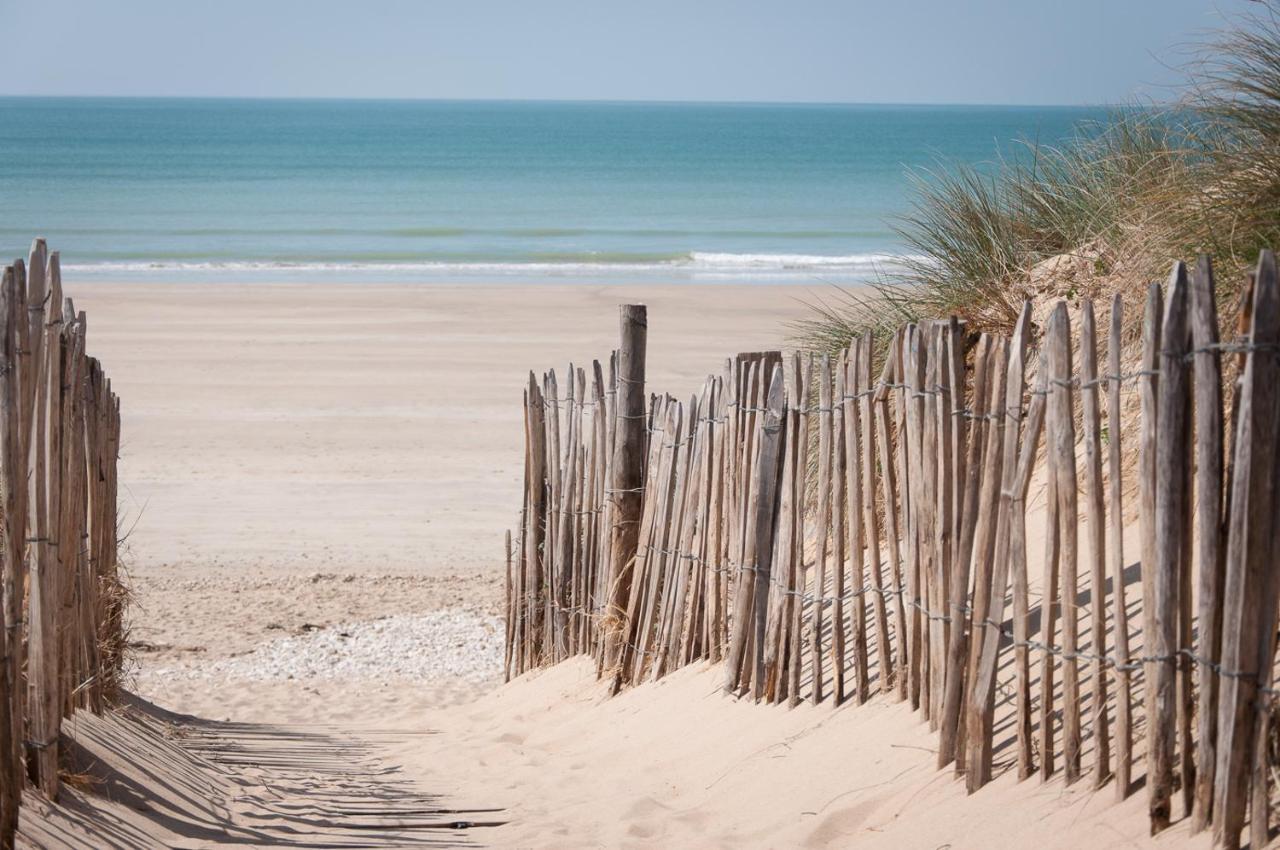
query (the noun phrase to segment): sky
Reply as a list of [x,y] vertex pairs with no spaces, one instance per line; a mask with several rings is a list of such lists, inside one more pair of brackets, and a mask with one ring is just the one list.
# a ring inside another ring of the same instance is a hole
[[747,0],[179,0],[0,0],[0,95],[67,95],[718,101],[1015,104],[1100,104],[1169,99],[1190,44],[1240,10],[1261,10],[1248,0]]

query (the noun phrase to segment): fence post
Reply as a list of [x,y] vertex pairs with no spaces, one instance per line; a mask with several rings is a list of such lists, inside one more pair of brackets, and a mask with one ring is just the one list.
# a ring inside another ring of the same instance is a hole
[[1065,781],[1069,784],[1078,779],[1081,765],[1081,733],[1078,659],[1078,509],[1070,323],[1065,302],[1059,302],[1051,317],[1048,337],[1050,381],[1048,403],[1049,440],[1047,445],[1055,466],[1055,490],[1049,497],[1056,500],[1060,555],[1060,599],[1063,622],[1063,748]]
[[[19,745],[13,736],[22,723],[14,724],[14,717],[22,718],[21,692],[14,683],[13,654],[22,637],[17,627],[22,605],[18,571],[21,549],[17,547],[18,557],[14,557],[14,534],[5,535],[6,548],[3,554],[3,583],[0,608],[0,848],[13,848],[22,786],[18,759]],[[16,491],[12,464],[17,448],[13,443],[17,433],[11,425],[15,399],[12,392],[16,371],[14,308],[15,275],[12,267],[5,267],[0,285],[0,318],[4,323],[2,343],[4,372],[0,379],[0,422],[3,426],[2,438],[3,484],[5,499],[5,523],[8,528],[13,518],[10,508]]]
[[902,408],[905,425],[904,451],[907,473],[904,477],[904,488],[909,488],[909,520],[907,536],[909,546],[908,591],[911,610],[910,646],[911,660],[910,698],[913,711],[924,706],[927,715],[927,656],[926,635],[927,619],[924,615],[924,559],[922,542],[925,538],[923,521],[924,507],[923,469],[921,459],[921,420],[923,416],[924,362],[922,339],[924,331],[919,325],[907,325],[902,336]]
[[[900,490],[899,485],[898,466],[894,459],[901,457],[901,451],[895,451],[894,426],[890,411],[890,384],[895,383],[900,350],[896,333],[891,342],[879,384],[873,397],[877,410],[875,418],[877,428],[883,504],[885,513],[885,536],[888,543],[890,575],[892,583],[896,629],[896,657],[893,668],[894,690],[899,701],[907,698],[908,660],[908,621],[903,597],[905,592],[900,541],[905,522],[900,511],[905,511],[905,489]],[[885,666],[886,675],[891,668]]]
[[57,752],[61,702],[58,690],[59,667],[56,610],[58,602],[59,566],[55,544],[59,520],[59,486],[61,453],[59,447],[62,372],[61,295],[56,279],[51,279],[49,321],[42,324],[44,365],[37,383],[35,465],[33,480],[37,491],[33,504],[35,515],[30,532],[35,541],[29,595],[29,651],[28,668],[30,682],[28,765],[33,780],[49,800],[55,801],[58,793]]
[[[1018,442],[1025,377],[1025,362],[1030,335],[1031,305],[1024,302],[1012,340],[998,348],[988,381],[991,389],[987,412],[995,417],[986,427],[988,457],[983,462],[984,486],[990,478],[988,510],[995,514],[994,550],[985,545],[975,553],[992,561],[994,572],[983,607],[984,620],[977,621],[978,600],[975,596],[975,616],[970,656],[976,659],[965,709],[967,717],[966,787],[970,794],[991,778],[992,763],[993,705],[1000,632],[993,624],[1003,622],[1006,591],[1012,573],[1014,606],[1014,631],[1025,630],[1026,574],[1024,533],[1020,506],[1027,484],[1019,483]],[[1031,452],[1026,464],[1029,477],[1040,426],[1033,412],[1026,439]],[[1029,749],[1029,722],[1025,730],[1018,723],[1018,739],[1022,749]],[[1019,670],[1019,686],[1027,687],[1022,672],[1026,664],[1025,646],[1015,665]],[[1032,398],[1040,403],[1043,411],[1043,395]],[[975,440],[981,432],[975,427]],[[1003,436],[993,433],[1002,428]]]
[[[793,550],[792,557],[795,564],[796,589],[802,592],[804,585],[804,558],[806,515],[804,504],[807,487],[808,464],[804,460],[809,442],[809,417],[800,415],[796,419],[799,430],[797,450],[798,461],[796,465],[795,496],[796,509],[794,513]],[[800,597],[792,596],[790,608],[791,630],[788,681],[789,704],[793,707],[800,703],[800,694],[802,659],[802,606]],[[800,409],[804,407],[812,382],[812,360],[805,369],[801,356],[796,354],[793,363]]]
[[773,554],[773,540],[778,525],[778,491],[782,482],[782,454],[786,444],[786,431],[783,425],[787,410],[786,391],[782,362],[778,359],[773,361],[773,375],[769,381],[769,394],[763,422],[760,427],[760,455],[756,491],[759,497],[756,503],[755,527],[756,543],[756,595],[754,599],[755,667],[758,674],[763,668],[765,629],[768,617],[769,586],[772,582]]
[[787,407],[784,423],[786,434],[784,438],[785,452],[782,464],[782,484],[779,495],[779,519],[774,538],[773,572],[778,574],[770,588],[764,654],[764,666],[767,683],[765,698],[769,701],[778,701],[789,693],[789,646],[791,622],[791,607],[795,602],[802,562],[796,555],[798,547],[795,537],[797,513],[804,511],[803,494],[798,496],[796,487],[798,464],[805,463],[806,455],[798,437],[803,400],[800,373],[800,356],[797,352],[791,357],[787,366],[792,378],[787,383]]
[[546,509],[544,404],[542,395],[533,372],[529,373],[527,395],[527,426],[526,443],[529,468],[527,479],[528,488],[524,551],[525,565],[523,573],[526,583],[522,590],[524,639],[520,654],[521,658],[520,669],[522,673],[536,664],[538,647],[542,634],[539,595],[541,591],[543,571],[543,548],[545,537]]
[[[833,571],[832,575],[831,654],[833,705],[838,707],[844,701],[846,693],[844,675],[846,644],[844,627],[845,561],[847,553],[851,566],[861,564],[861,533],[856,516],[858,505],[857,486],[848,486],[846,478],[856,482],[859,474],[856,436],[857,418],[850,410],[847,416],[844,398],[849,395],[848,384],[852,374],[856,373],[856,338],[854,349],[842,351],[835,362],[834,387],[831,400],[832,422],[831,501]],[[857,645],[859,610],[855,609],[853,619],[855,650],[855,681],[860,701],[863,697],[866,666],[865,645]],[[850,523],[847,534],[845,524],[847,517]],[[859,596],[855,600],[860,603],[864,600]]]
[[832,434],[833,428],[831,384],[832,380],[830,357],[824,355],[819,362],[818,413],[819,432],[818,467],[818,507],[816,537],[817,556],[810,619],[811,700],[815,705],[823,700],[824,666],[821,648],[825,621],[826,577],[828,564],[831,511]]
[[957,392],[963,400],[963,385],[957,388],[952,385],[952,378],[956,371],[952,357],[963,358],[963,341],[959,339],[958,323],[954,329],[946,323],[938,322],[936,326],[933,359],[936,363],[934,378],[930,388],[936,394],[930,397],[933,403],[935,476],[934,505],[935,598],[933,610],[943,616],[934,623],[938,628],[936,640],[933,725],[938,726],[943,720],[948,645],[954,625],[954,612],[948,612],[952,574],[955,510],[955,479],[953,430],[955,399]]
[[[963,715],[966,662],[970,652],[969,618],[963,613],[968,603],[973,541],[978,514],[977,503],[983,465],[982,451],[988,425],[989,398],[992,392],[988,384],[991,338],[984,333],[979,339],[975,356],[972,412],[974,423],[969,433],[968,458],[961,464],[971,472],[965,481],[961,510],[962,522],[958,535],[954,561],[955,566],[946,613],[953,618],[949,639],[942,718],[938,756],[939,768],[956,759],[958,771],[965,762],[959,730]],[[957,391],[956,396],[962,401],[964,393]]]
[[615,444],[608,492],[612,522],[610,537],[607,590],[609,601],[606,617],[609,623],[606,635],[606,666],[615,663],[620,648],[619,639],[626,625],[618,621],[624,614],[631,587],[632,571],[637,550],[644,478],[644,456],[646,444],[645,366],[647,333],[647,308],[643,305],[623,305],[620,310],[621,340],[618,359],[617,418]]
[[1092,662],[1091,667],[1092,688],[1090,716],[1094,746],[1094,788],[1100,788],[1110,775],[1110,741],[1107,674],[1104,658],[1107,654],[1106,556],[1105,497],[1102,475],[1101,420],[1099,381],[1097,371],[1097,332],[1093,301],[1086,298],[1082,306],[1080,366],[1080,380],[1085,458],[1086,502],[1088,509],[1088,559],[1090,570],[1090,613]]
[[[939,325],[931,322],[918,336],[920,365],[923,376],[919,389],[922,399],[920,406],[921,424],[921,462],[923,493],[920,505],[923,521],[920,529],[921,577],[925,609],[931,614],[941,611],[941,562],[938,532],[938,489],[940,485],[939,466],[937,409],[939,405]],[[945,644],[944,622],[928,615],[923,619],[926,674],[923,679],[922,709],[931,731],[936,730],[941,709],[942,648]]]
[[1122,800],[1128,796],[1131,779],[1132,749],[1132,713],[1131,676],[1129,656],[1128,617],[1125,592],[1122,495],[1123,483],[1121,443],[1122,431],[1120,391],[1123,308],[1122,297],[1118,292],[1112,300],[1108,353],[1108,466],[1110,477],[1110,496],[1111,564],[1115,641],[1115,664],[1117,684],[1116,777],[1117,797]]
[[1153,609],[1143,614],[1153,620],[1154,643],[1147,653],[1154,656],[1153,713],[1148,715],[1152,770],[1149,779],[1149,805],[1152,833],[1169,826],[1178,710],[1175,677],[1181,603],[1181,575],[1186,544],[1187,487],[1189,480],[1186,449],[1189,427],[1190,385],[1186,360],[1189,337],[1186,268],[1180,261],[1170,274],[1162,332],[1163,345],[1160,352],[1160,392],[1157,423],[1155,524],[1156,544],[1153,587]]
[[738,669],[755,669],[754,660],[743,661],[749,637],[754,637],[755,651],[762,652],[767,614],[767,602],[779,481],[785,389],[781,362],[775,362],[768,390],[767,405],[760,427],[755,478],[747,532],[753,543],[752,563],[743,565],[742,581],[739,586],[735,600],[735,638],[726,676],[726,690],[733,690]]
[[[1149,285],[1142,327],[1142,353],[1139,385],[1140,389],[1140,412],[1138,458],[1139,521],[1141,545],[1142,635],[1143,654],[1148,656],[1154,655],[1155,636],[1153,628],[1154,592],[1153,586],[1156,556],[1156,465],[1159,383],[1159,356],[1164,305],[1164,294],[1158,281]],[[1147,718],[1152,717],[1154,697],[1154,668],[1150,662],[1144,662],[1144,711]],[[1154,775],[1154,749],[1148,744],[1146,755],[1148,784]],[[1147,731],[1148,742],[1153,731],[1148,724]]]
[[1214,811],[1215,836],[1220,847],[1238,848],[1254,756],[1259,678],[1270,682],[1270,654],[1275,626],[1277,582],[1273,562],[1280,523],[1276,523],[1274,482],[1277,474],[1277,423],[1280,419],[1280,358],[1274,348],[1280,341],[1280,291],[1274,254],[1264,250],[1260,256],[1254,292],[1253,322],[1240,399],[1238,432],[1235,440],[1224,593],[1224,622],[1233,625],[1223,633],[1222,664],[1227,671],[1240,671],[1243,675],[1223,677],[1219,702],[1219,734]]
[[[1218,342],[1218,323],[1212,265],[1207,256],[1200,256],[1191,279],[1191,325],[1194,371],[1195,458],[1197,505],[1196,534],[1199,576],[1199,631],[1196,649],[1197,655],[1214,665],[1220,661],[1222,636],[1223,534],[1223,401],[1221,383],[1220,355],[1215,349]],[[1192,832],[1202,832],[1212,816],[1212,793],[1215,769],[1219,677],[1209,666],[1201,666],[1199,687],[1197,772],[1192,822]]]

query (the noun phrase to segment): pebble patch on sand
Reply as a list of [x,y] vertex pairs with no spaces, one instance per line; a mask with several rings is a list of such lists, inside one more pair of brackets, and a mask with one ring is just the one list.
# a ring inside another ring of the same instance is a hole
[[347,680],[410,680],[418,683],[453,682],[483,683],[500,675],[503,658],[503,622],[498,618],[455,609],[417,615],[399,615],[373,621],[330,626],[303,634],[275,639],[239,656],[188,665],[143,668],[142,676],[169,679],[227,678],[253,681],[342,679]]

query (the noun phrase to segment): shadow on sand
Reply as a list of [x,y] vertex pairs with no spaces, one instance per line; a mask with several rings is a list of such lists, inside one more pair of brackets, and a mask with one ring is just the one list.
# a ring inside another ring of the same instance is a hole
[[461,810],[444,807],[439,796],[423,792],[378,753],[388,745],[422,733],[361,730],[357,736],[333,727],[291,727],[211,721],[172,713],[130,695],[121,706],[101,717],[82,711],[64,723],[67,783],[53,806],[29,788],[23,799],[18,847],[65,848],[192,848],[214,846],[320,848],[474,847],[465,830],[500,825],[497,809]]

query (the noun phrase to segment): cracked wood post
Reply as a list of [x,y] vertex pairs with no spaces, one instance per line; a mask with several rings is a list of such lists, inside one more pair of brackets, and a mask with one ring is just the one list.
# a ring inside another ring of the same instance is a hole
[[1131,670],[1125,669],[1129,662],[1129,638],[1124,573],[1124,552],[1123,481],[1121,445],[1122,425],[1120,391],[1123,315],[1123,300],[1118,292],[1112,301],[1108,357],[1108,466],[1110,477],[1110,548],[1114,620],[1116,677],[1118,689],[1116,697],[1117,713],[1115,774],[1118,799],[1122,800],[1128,796],[1131,781],[1132,745],[1133,740],[1132,719]]
[[[57,551],[57,531],[60,526],[61,398],[63,351],[61,292],[57,274],[50,279],[48,322],[42,322],[40,332],[44,339],[42,372],[37,382],[35,464],[32,478],[37,494],[32,503],[33,564],[29,592],[29,648],[28,673],[30,682],[28,767],[32,780],[49,800],[56,802],[59,786],[57,749],[61,703],[58,687],[59,662],[56,611],[59,594],[59,561]],[[50,269],[57,269],[51,258]]]
[[[1161,318],[1164,312],[1162,287],[1157,281],[1149,285],[1142,327],[1142,354],[1139,387],[1141,411],[1138,439],[1139,517],[1141,552],[1140,568],[1142,601],[1142,654],[1150,657],[1154,645],[1153,584],[1156,542],[1155,519],[1155,495],[1158,400],[1159,390],[1158,353],[1160,348]],[[1147,717],[1151,716],[1154,690],[1151,686],[1154,677],[1153,666],[1144,661],[1144,711]],[[1153,750],[1148,744],[1146,759],[1147,776],[1153,776]],[[1149,738],[1151,730],[1149,725],[1146,732]]]
[[821,703],[824,695],[824,669],[822,644],[825,625],[826,579],[828,566],[831,511],[832,434],[833,425],[831,384],[832,380],[830,356],[824,355],[820,361],[819,372],[818,411],[819,437],[818,474],[818,507],[816,537],[817,558],[812,591],[813,601],[809,610],[810,620],[809,637],[810,641],[811,687],[810,697],[813,704]]
[[788,404],[784,426],[787,430],[778,526],[774,539],[773,569],[779,572],[777,592],[769,594],[768,624],[764,658],[765,669],[768,680],[765,696],[768,701],[779,701],[789,692],[788,659],[788,644],[791,620],[790,610],[794,603],[798,576],[802,575],[803,563],[796,555],[804,543],[796,540],[796,514],[803,511],[803,496],[797,489],[798,467],[806,461],[799,435],[803,401],[800,372],[800,355],[796,352],[789,360],[791,380],[787,382]]
[[[854,385],[856,352],[855,348],[842,350],[836,358],[836,388],[832,395],[831,541],[836,569],[832,573],[831,606],[831,662],[832,698],[837,706],[845,702],[845,601],[845,517],[849,518],[848,544],[851,579],[856,587],[861,552],[858,505],[858,459],[856,430],[858,423],[851,410],[846,417],[846,397],[851,396]],[[868,659],[863,647],[856,644],[858,617],[854,613],[855,669],[865,673]],[[851,603],[859,604],[862,597],[856,597]],[[856,671],[853,679],[861,686]]]
[[923,633],[920,591],[919,502],[919,481],[922,475],[919,464],[919,437],[916,394],[920,389],[924,377],[917,371],[918,359],[916,351],[918,327],[909,324],[901,332],[899,342],[901,347],[897,364],[896,382],[899,386],[897,412],[899,436],[899,461],[903,472],[900,476],[907,547],[907,594],[910,607],[909,652],[909,698],[913,710],[919,710],[921,702],[922,656]]
[[[1009,484],[1007,497],[1002,487],[1002,499],[1008,498],[1006,517],[1009,567],[1011,573],[1016,692],[1015,707],[1018,747],[1018,780],[1027,779],[1034,772],[1033,757],[1030,661],[1029,584],[1026,537],[1026,495],[1035,466],[1047,403],[1047,358],[1042,350],[1039,365],[1036,389],[1032,391],[1025,419],[1025,424],[1013,474],[1004,481]],[[1006,428],[1013,428],[1006,442],[1016,442],[1015,408],[1021,401],[1021,390],[1015,395],[1011,386],[1007,388]],[[1025,364],[1020,369],[1021,382],[1025,385]],[[1025,337],[1022,345],[1025,363]]]
[[[885,534],[888,544],[890,572],[896,618],[896,668],[887,656],[882,659],[882,677],[886,677],[885,688],[896,685],[894,690],[900,700],[907,698],[907,621],[903,600],[903,585],[901,571],[901,556],[899,544],[898,490],[893,459],[895,452],[891,432],[892,428],[889,409],[889,385],[894,379],[894,365],[898,348],[896,335],[890,348],[878,386],[872,399],[877,412],[874,418],[876,423],[885,519]],[[874,492],[866,497],[874,503]]]
[[937,446],[938,369],[940,358],[937,354],[938,326],[931,322],[919,337],[919,362],[923,375],[918,391],[922,398],[920,406],[920,451],[922,478],[922,494],[920,502],[921,523],[919,544],[921,553],[920,574],[923,591],[923,604],[927,613],[922,621],[925,668],[922,675],[922,713],[932,731],[937,730],[941,691],[941,648],[944,644],[939,595],[940,582],[938,573],[937,522],[938,455]]
[[[999,623],[1003,621],[1003,609],[1008,581],[1008,560],[997,554],[1001,504],[1005,410],[1012,361],[1017,372],[1018,396],[1020,402],[1022,377],[1020,347],[1015,351],[1013,347],[1018,342],[996,337],[988,357],[989,415],[993,418],[986,428],[981,470],[973,473],[982,479],[974,512],[976,525],[972,545],[972,557],[975,562],[971,621],[973,625],[964,678],[961,729],[965,735],[957,746],[957,763],[963,762],[966,774],[966,787],[971,792],[987,780],[990,774],[995,678],[1000,632]],[[1018,324],[1018,333],[1023,334],[1028,319]]]
[[[608,492],[612,521],[610,532],[609,565],[610,575],[608,617],[621,617],[630,595],[631,572],[638,543],[644,473],[644,457],[646,444],[645,365],[647,334],[647,308],[643,305],[623,305],[620,309],[621,342],[618,360],[617,421],[610,482]],[[623,623],[613,622],[610,627],[606,642],[606,666],[611,666],[618,654],[620,636],[624,629]]]
[[1057,454],[1051,450],[1051,429],[1049,425],[1048,400],[1051,386],[1047,377],[1050,373],[1047,337],[1042,347],[1041,364],[1044,368],[1045,416],[1045,513],[1044,556],[1042,564],[1042,592],[1040,608],[1041,661],[1038,742],[1041,782],[1048,781],[1056,770],[1055,727],[1057,715],[1055,708],[1056,632],[1061,606],[1059,597],[1060,529],[1058,518],[1057,477]]
[[[845,518],[850,520],[847,545],[853,581],[856,587],[860,572],[855,565],[860,565],[861,533],[858,522],[858,460],[856,448],[856,418],[851,412],[847,418],[843,397],[849,394],[848,383],[854,368],[849,350],[843,350],[836,359],[834,389],[832,401],[832,459],[831,480],[833,565],[831,655],[833,703],[837,707],[845,700],[845,654],[844,611],[846,539]],[[859,699],[863,697],[866,666],[865,645],[857,644],[862,597],[854,600],[853,630],[855,635],[855,679]]]
[[1085,500],[1088,513],[1088,540],[1087,557],[1090,573],[1090,638],[1092,651],[1090,720],[1094,745],[1094,788],[1100,788],[1110,776],[1110,732],[1109,728],[1107,674],[1103,659],[1106,654],[1107,608],[1106,604],[1105,497],[1102,474],[1100,393],[1097,372],[1097,330],[1093,302],[1087,298],[1082,305],[1080,354],[1081,420],[1084,435],[1086,494]]
[[[1199,571],[1199,633],[1195,653],[1215,664],[1220,661],[1222,640],[1222,593],[1224,560],[1223,491],[1223,401],[1219,352],[1213,349],[1219,342],[1213,270],[1209,257],[1201,255],[1191,280],[1191,313],[1194,380],[1196,523],[1197,558]],[[1200,832],[1207,826],[1212,815],[1212,795],[1215,771],[1219,675],[1206,667],[1201,667],[1198,712],[1197,774],[1194,789],[1192,832]]]
[[970,429],[969,456],[962,466],[974,472],[968,477],[960,500],[963,504],[955,560],[955,573],[952,578],[947,611],[955,620],[949,636],[942,719],[937,762],[939,768],[957,759],[957,771],[962,771],[964,756],[957,758],[964,746],[959,741],[963,709],[963,694],[969,636],[968,621],[963,612],[968,605],[970,580],[970,558],[977,515],[978,484],[981,480],[981,452],[984,445],[988,396],[988,359],[992,339],[983,333],[976,346],[973,375],[972,413],[975,425]]
[[1079,778],[1081,763],[1081,731],[1078,650],[1078,518],[1077,487],[1070,323],[1065,302],[1059,302],[1051,317],[1046,343],[1049,350],[1050,382],[1048,404],[1049,439],[1047,446],[1056,463],[1055,492],[1060,547],[1059,590],[1062,617],[1063,721],[1063,756],[1065,781],[1070,784]]
[[[37,291],[42,299],[49,258],[45,241],[37,237],[32,243],[25,272],[21,260],[14,261],[8,309],[14,320],[13,358],[7,362],[14,384],[8,385],[12,400],[6,423],[13,438],[5,451],[9,469],[6,473],[7,525],[18,532],[9,536],[8,577],[16,591],[8,597],[7,630],[13,636],[8,645],[9,683],[13,695],[10,716],[10,747],[4,754],[11,762],[15,785],[11,788],[15,817],[21,794],[24,766],[25,706],[27,690],[26,647],[21,637],[25,618],[23,591],[29,581],[26,557],[28,482],[27,467],[33,403],[34,375],[30,353],[33,346],[30,341],[32,311],[28,308],[27,291]],[[43,322],[43,306],[41,302],[37,336]]]
[[[879,663],[879,687],[882,693],[889,693],[892,689],[893,662],[879,540],[880,535],[876,501],[876,467],[875,409],[873,405],[872,364],[874,356],[874,339],[871,331],[866,331],[861,339],[862,354],[858,362],[859,370],[858,381],[859,430],[862,435],[861,444],[861,498],[863,513],[862,529],[867,548],[867,559],[873,591],[871,597],[877,640],[877,656]],[[865,605],[865,597],[858,597],[858,605]],[[856,579],[861,580],[862,570],[856,570]],[[862,694],[859,701],[865,701],[870,694]]]
[[[14,732],[22,727],[13,723],[13,716],[22,717],[22,704],[18,697],[20,692],[13,682],[12,659],[20,639],[15,612],[21,612],[20,586],[18,582],[18,559],[14,557],[14,534],[6,534],[3,569],[3,604],[0,608],[0,848],[13,848],[22,784]],[[8,509],[15,491],[11,461],[15,453],[16,429],[10,427],[15,399],[13,395],[16,333],[12,292],[16,290],[14,268],[8,267],[4,271],[0,297],[0,312],[4,321],[3,348],[3,374],[0,378],[0,421],[3,425],[3,453],[6,526],[13,517]]]
[[[806,513],[802,505],[807,488],[807,463],[796,463],[796,504],[798,509],[794,511],[793,550],[792,558],[795,564],[795,589],[800,590],[804,587],[804,562]],[[800,597],[792,596],[790,608],[791,619],[788,676],[789,705],[793,707],[799,704],[800,698],[802,663],[802,606]],[[812,366],[811,357],[807,368],[803,367],[800,357],[797,353],[794,363],[794,373],[798,390],[797,395],[802,409],[812,384]],[[809,444],[809,416],[798,416],[799,427],[797,457],[805,457]]]
[[531,371],[528,378],[526,417],[526,454],[529,466],[527,477],[527,507],[525,519],[524,564],[523,574],[525,581],[522,591],[521,604],[526,607],[523,616],[522,644],[519,650],[519,671],[524,672],[536,665],[541,620],[538,594],[542,579],[546,512],[544,403],[534,375]]
[[1181,573],[1184,549],[1189,543],[1186,532],[1188,470],[1186,448],[1189,431],[1190,382],[1186,357],[1189,340],[1187,278],[1185,266],[1179,261],[1171,272],[1162,329],[1163,345],[1159,355],[1160,387],[1157,426],[1155,516],[1156,543],[1153,584],[1153,647],[1146,652],[1154,656],[1153,700],[1148,707],[1149,746],[1152,750],[1148,805],[1153,835],[1170,824],[1178,707],[1175,653],[1179,651],[1178,643]]

